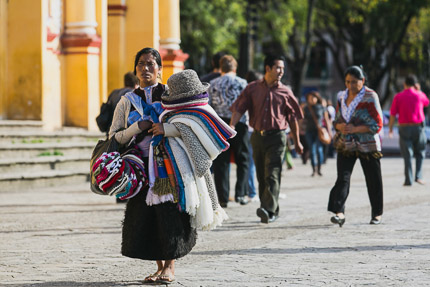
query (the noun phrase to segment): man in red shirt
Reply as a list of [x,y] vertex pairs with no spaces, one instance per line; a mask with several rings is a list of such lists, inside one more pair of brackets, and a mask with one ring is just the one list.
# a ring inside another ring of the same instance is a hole
[[395,95],[390,111],[389,130],[389,136],[392,137],[392,131],[396,116],[398,116],[399,134],[399,140],[401,153],[404,159],[405,171],[405,179],[404,186],[412,186],[412,159],[415,153],[416,161],[415,182],[424,185],[422,170],[422,164],[425,157],[426,141],[426,137],[424,127],[425,122],[424,107],[429,105],[429,100],[425,94],[419,90],[418,81],[416,75],[408,75],[405,80],[403,91]]
[[255,81],[249,84],[233,104],[230,108],[232,114],[230,125],[233,129],[238,122],[243,114],[247,111],[249,112],[249,124],[254,130],[251,138],[251,142],[253,150],[253,157],[256,167],[257,179],[259,183],[259,194],[261,205],[257,210],[257,214],[263,223],[267,223],[275,221],[279,214],[279,206],[278,201],[280,189],[280,185],[282,166],[286,143],[286,135],[285,131],[289,125],[297,153],[301,154],[303,147],[299,140],[299,131],[297,120],[302,119],[303,115],[302,111],[295,97],[290,88],[280,82],[284,73],[284,67],[285,59],[281,56],[267,56],[264,61],[265,71],[264,79]]

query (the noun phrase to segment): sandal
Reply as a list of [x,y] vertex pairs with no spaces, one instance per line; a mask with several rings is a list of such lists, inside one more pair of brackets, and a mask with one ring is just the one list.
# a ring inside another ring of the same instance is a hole
[[146,277],[145,278],[143,282],[145,284],[152,284],[156,282],[157,282],[159,274],[157,274],[157,272],[153,274],[151,274]]
[[158,275],[156,283],[157,281],[157,283],[166,284],[170,284],[175,281],[175,279],[173,275],[168,275],[164,274],[166,275]]

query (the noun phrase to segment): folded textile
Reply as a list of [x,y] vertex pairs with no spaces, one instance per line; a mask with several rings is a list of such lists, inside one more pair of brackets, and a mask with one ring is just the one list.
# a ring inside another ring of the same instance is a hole
[[178,109],[182,108],[198,106],[203,105],[207,105],[209,100],[209,96],[207,92],[204,92],[204,93],[185,98],[175,99],[171,100],[170,101],[168,97],[164,97],[162,101],[162,107],[167,110]]
[[214,144],[219,148],[223,150],[227,149],[229,147],[229,143],[215,134],[216,132],[213,125],[207,122],[194,114],[182,113],[180,114],[176,114],[172,116],[168,119],[170,121],[176,118],[187,118],[195,121],[202,127],[204,131],[209,137]]
[[175,156],[175,158],[184,186],[185,206],[184,210],[191,215],[195,217],[197,209],[200,203],[196,184],[195,182],[193,169],[187,153],[184,149],[179,142],[181,138],[169,138],[169,142],[172,152]]
[[212,161],[209,155],[206,150],[201,144],[196,136],[189,127],[184,124],[178,123],[174,123],[175,127],[179,130],[181,134],[181,138],[183,141],[190,156],[190,160],[191,160],[195,167],[194,171],[198,177],[202,177],[205,173],[212,165]]
[[144,167],[144,163],[142,159],[142,152],[135,146],[130,145],[126,151],[121,156],[118,152],[104,153],[95,161],[92,170],[92,181],[100,191],[99,193],[103,194],[114,195],[122,200],[130,198],[136,195],[147,183],[147,178]]

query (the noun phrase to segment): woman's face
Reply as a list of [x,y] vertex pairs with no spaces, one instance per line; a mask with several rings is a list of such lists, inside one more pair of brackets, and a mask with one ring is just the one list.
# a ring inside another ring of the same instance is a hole
[[143,54],[139,59],[136,68],[136,75],[140,82],[140,87],[145,87],[153,85],[157,83],[157,78],[160,72],[161,72],[161,68],[157,63],[155,57],[151,54]]
[[363,88],[365,80],[364,78],[361,80],[350,74],[347,74],[345,78],[345,84],[348,90],[354,94],[358,94],[361,89]]
[[318,100],[317,97],[316,97],[312,95],[308,95],[307,99],[307,103],[310,105],[314,105],[316,104]]

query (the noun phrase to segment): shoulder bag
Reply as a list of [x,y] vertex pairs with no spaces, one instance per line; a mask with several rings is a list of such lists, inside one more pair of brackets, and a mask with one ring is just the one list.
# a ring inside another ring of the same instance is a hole
[[320,126],[313,109],[312,106],[308,106],[308,108],[312,116],[318,131],[318,137],[321,142],[322,143],[326,145],[331,143],[331,139],[332,140],[326,128],[327,127]]

